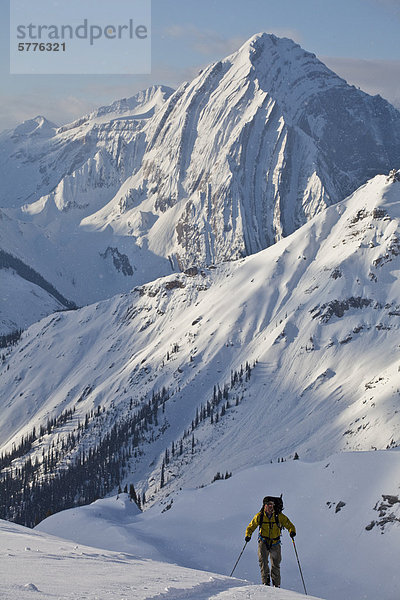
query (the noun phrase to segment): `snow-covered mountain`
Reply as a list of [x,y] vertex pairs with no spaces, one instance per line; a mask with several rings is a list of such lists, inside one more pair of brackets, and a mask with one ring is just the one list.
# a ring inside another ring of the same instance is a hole
[[[78,305],[95,302],[167,274],[195,266],[201,267],[255,253],[289,234],[331,204],[339,202],[374,175],[399,166],[400,146],[400,113],[379,96],[371,97],[344,82],[311,54],[289,40],[262,33],[250,39],[236,53],[206,68],[190,83],[182,85],[175,93],[165,88],[153,88],[129,100],[119,101],[58,130],[41,116],[0,137],[1,207],[0,249],[21,261],[48,281],[65,299]],[[55,303],[51,296],[42,301],[42,291],[16,279],[19,299],[25,285],[25,311],[19,315],[7,308],[18,295],[11,291],[1,308],[1,326],[4,333],[25,327]]]
[[343,199],[374,175],[398,166],[400,151],[400,113],[379,96],[372,97],[349,85],[331,71],[315,57],[290,40],[264,34],[253,36],[234,54],[208,67],[191,82],[180,87],[148,125],[148,144],[142,162],[142,168],[127,181],[110,204],[86,221],[103,228],[107,223],[119,231],[129,234],[132,230],[131,223],[139,209],[157,215],[157,221],[146,233],[150,248],[158,254],[170,255],[181,268],[230,260],[257,252],[292,232],[326,207]]
[[[5,515],[22,520],[26,505],[30,514],[42,519],[49,496],[56,495],[58,508],[69,505],[79,496],[86,499],[106,494],[121,482],[132,480],[149,504],[182,488],[205,485],[216,478],[269,460],[275,461],[298,454],[308,460],[321,459],[341,450],[368,450],[398,447],[400,374],[398,368],[400,233],[400,182],[378,175],[345,201],[331,207],[291,235],[256,255],[212,269],[188,270],[139,287],[128,294],[70,312],[53,315],[27,329],[15,348],[4,353],[1,377],[3,395],[0,441],[4,453],[2,467],[33,469],[35,494],[17,486],[14,497],[19,499]],[[60,475],[43,482],[42,476],[49,471]]]
[[[76,203],[81,206],[86,204],[87,199],[79,201],[79,197],[90,187],[100,188],[120,184],[127,175],[131,174],[135,160],[135,141],[144,121],[148,120],[174,91],[170,88],[162,86],[150,88],[130,98],[117,101],[109,106],[102,107],[70,124],[59,127],[48,121],[42,115],[26,121],[14,129],[2,132],[0,136],[0,176],[2,184],[0,191],[0,206],[16,208],[34,202],[58,189],[56,204],[59,210],[71,209]],[[112,172],[113,180],[108,181]],[[108,166],[110,171],[103,171]],[[86,189],[82,187],[86,182]]]
[[[249,493],[256,504],[267,491],[304,499],[315,520],[310,549],[303,555],[308,569],[317,562],[322,531],[331,557],[348,532],[351,538],[333,566],[329,599],[375,597],[378,589],[372,582],[373,569],[359,568],[352,584],[351,562],[372,539],[385,570],[385,600],[394,600],[390,583],[398,576],[389,559],[398,539],[399,482],[395,480],[399,445],[400,171],[385,175],[400,159],[400,113],[379,97],[371,97],[351,87],[293,42],[262,34],[254,37],[233,55],[209,67],[175,92],[159,87],[101,109],[61,129],[39,117],[0,137],[3,206],[0,210],[0,333],[12,334],[1,339],[0,366],[0,517],[33,527],[48,514],[105,497],[133,484],[138,503],[150,510],[132,519],[126,549],[145,543],[140,559],[175,561],[182,567],[227,570],[221,551],[232,537],[215,534],[205,515],[218,501],[218,519],[242,529]],[[214,596],[258,599],[260,590],[219,577],[216,585],[206,587],[206,575],[176,571],[176,578],[195,577],[201,588],[179,584],[183,597]],[[199,499],[204,525],[194,552],[187,552],[192,533],[188,507],[195,507]],[[71,512],[44,522],[51,527],[72,531]],[[320,595],[330,570],[319,559],[315,590]],[[310,521],[308,510],[299,512],[289,509],[304,532]],[[257,565],[244,558],[242,575],[254,581]],[[112,551],[111,543],[122,540],[120,526],[100,546]],[[176,598],[176,591],[152,588],[152,597]],[[12,578],[13,589],[31,594],[41,588],[34,583],[26,590]],[[371,468],[382,473],[371,488],[366,482]],[[272,598],[291,598],[282,590],[269,590]],[[10,525],[10,543],[14,544],[17,530]],[[212,553],[204,541],[212,537]]]
[[[13,131],[3,133],[0,139],[0,171],[2,183],[0,208],[0,250],[22,267],[16,270],[2,260],[0,274],[1,288],[7,290],[0,303],[0,333],[6,334],[27,326],[56,309],[62,308],[38,281],[39,275],[72,303],[83,304],[111,296],[119,290],[128,290],[133,286],[132,277],[135,270],[140,281],[144,270],[154,268],[154,276],[171,271],[167,259],[164,268],[157,269],[149,253],[137,251],[138,265],[132,264],[125,252],[125,246],[131,247],[131,241],[114,236],[110,228],[102,232],[94,232],[80,227],[81,219],[97,210],[114,195],[123,181],[140,163],[144,148],[143,125],[157,110],[173,91],[167,87],[153,87],[129,99],[122,100],[101,108],[69,125],[58,128],[51,126],[41,117],[24,123]],[[28,268],[35,272],[35,282],[23,275]]]

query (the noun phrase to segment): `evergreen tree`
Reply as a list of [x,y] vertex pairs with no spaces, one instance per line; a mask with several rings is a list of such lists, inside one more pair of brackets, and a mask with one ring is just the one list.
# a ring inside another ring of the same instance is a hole
[[160,488],[163,488],[165,484],[165,474],[164,469],[165,471],[164,460],[162,464],[161,473]]

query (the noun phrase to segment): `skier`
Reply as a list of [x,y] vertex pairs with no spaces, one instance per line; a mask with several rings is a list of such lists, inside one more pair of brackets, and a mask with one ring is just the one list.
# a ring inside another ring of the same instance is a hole
[[[281,579],[280,574],[281,552],[281,546],[280,537],[282,528],[286,528],[293,539],[296,534],[295,526],[281,511],[282,499],[268,496],[263,499],[263,506],[259,513],[256,514],[246,529],[245,536],[245,541],[249,542],[252,534],[257,527],[260,527],[258,539],[258,556],[261,573],[261,577],[263,585],[270,585],[271,579],[273,586],[280,587]],[[270,559],[271,565],[271,577],[269,567],[268,559]]]

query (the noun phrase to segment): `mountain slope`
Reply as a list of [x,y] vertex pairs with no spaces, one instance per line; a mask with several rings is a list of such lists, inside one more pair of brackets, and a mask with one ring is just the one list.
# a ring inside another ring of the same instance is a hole
[[[71,203],[68,193],[72,174],[79,173],[84,165],[96,159],[97,155],[109,155],[115,167],[123,168],[123,164],[127,159],[126,147],[132,143],[146,120],[150,118],[172,92],[169,87],[151,87],[131,98],[117,101],[110,106],[102,107],[68,125],[58,127],[40,115],[23,123],[13,130],[2,132],[0,136],[0,175],[2,183],[0,191],[0,206],[4,208],[16,208],[35,201],[55,190],[62,180],[67,178],[63,185],[65,194],[64,207]],[[126,166],[129,174],[133,167],[128,161]],[[100,170],[101,164],[96,168]]]
[[[75,304],[65,298],[50,284],[31,268],[15,257],[0,250],[0,277],[2,292],[3,305],[0,311],[0,331],[6,331],[8,336],[22,328],[27,328],[32,322],[39,320],[48,314],[56,311],[75,308]],[[21,315],[26,315],[26,321],[21,323]]]
[[[219,473],[236,471],[258,463],[260,455],[272,461],[297,454],[312,461],[342,450],[364,450],[397,446],[399,426],[398,399],[400,377],[398,369],[399,267],[400,183],[379,175],[342,203],[329,208],[292,235],[254,256],[213,269],[195,270],[154,281],[125,295],[72,312],[59,314],[32,326],[5,358],[1,377],[3,393],[0,441],[8,456],[3,464],[23,465],[27,450],[38,477],[43,468],[61,472],[63,488],[73,491],[82,468],[92,484],[100,488],[82,491],[82,497],[107,493],[126,477],[132,478],[150,502],[181,487],[203,485]],[[106,487],[103,478],[104,460],[113,462],[112,475]]]
[[4,600],[29,600],[33,597],[39,600],[48,600],[55,596],[64,600],[107,598],[109,600],[120,600],[133,597],[137,600],[179,600],[279,600],[303,600],[304,596],[293,591],[269,589],[238,579],[203,571],[185,568],[155,560],[144,560],[140,557],[127,553],[106,551],[84,545],[78,545],[60,538],[34,531],[0,520],[0,530],[6,551],[2,553],[2,592]]
[[[135,281],[141,281],[145,270],[154,269],[154,276],[168,273],[171,269],[168,261],[156,260],[144,249],[137,248],[132,262],[132,251],[128,259],[125,248],[131,248],[131,241],[113,236],[111,229],[101,232],[82,230],[80,223],[83,217],[97,210],[115,194],[125,177],[139,165],[143,151],[143,126],[173,91],[168,88],[159,87],[146,90],[129,99],[122,100],[101,108],[71,124],[58,128],[48,125],[42,117],[25,123],[11,132],[4,132],[0,138],[0,172],[2,176],[1,205],[5,207],[0,213],[0,250],[12,255],[38,273],[62,294],[77,304],[84,304],[111,296],[117,290],[127,290],[133,288],[132,277],[136,272]],[[51,312],[42,298],[32,296],[31,287],[24,282],[15,280],[15,290],[9,289],[7,297],[23,294],[30,301],[16,305],[3,299],[0,306],[3,315],[0,333],[9,333],[16,328],[25,328],[37,320],[38,315],[45,316]]]

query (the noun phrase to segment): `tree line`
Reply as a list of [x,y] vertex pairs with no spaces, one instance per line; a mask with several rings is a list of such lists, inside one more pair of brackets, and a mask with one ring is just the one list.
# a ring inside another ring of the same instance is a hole
[[[130,400],[129,411],[122,417],[118,418],[104,435],[97,438],[94,444],[85,446],[85,437],[91,423],[104,415],[105,409],[99,406],[85,415],[84,421],[77,424],[68,434],[62,433],[40,452],[34,451],[38,443],[45,442],[45,436],[54,433],[76,417],[75,407],[67,410],[57,417],[48,419],[46,423],[22,437],[20,443],[0,456],[0,517],[32,528],[49,514],[74,507],[89,504],[121,487],[121,482],[129,476],[129,461],[141,455],[139,444],[146,439],[146,435],[153,426],[158,427],[160,410],[165,411],[165,403],[169,398],[169,392],[164,387],[159,391],[154,391],[147,401],[142,398],[141,402]],[[241,383],[250,379],[251,367],[247,362],[245,367],[241,366],[239,370],[231,372],[230,382],[221,387],[215,384],[211,399],[198,407],[190,427],[184,431],[183,436],[165,451],[160,476],[160,489],[166,484],[165,468],[174,458],[182,455],[187,448],[192,455],[195,451],[195,431],[205,419],[217,424],[231,406],[232,399],[231,392]],[[130,495],[140,508],[145,501],[145,495],[139,496],[131,483]],[[241,400],[237,394],[235,404]]]
[[[77,449],[91,420],[101,415],[99,409],[86,416],[84,423],[80,424],[57,444],[53,443],[43,452],[40,461],[37,453],[34,462],[30,454],[17,467],[12,464],[15,459],[24,456],[32,450],[33,443],[39,438],[35,430],[29,435],[22,439],[20,444],[9,453],[2,455],[2,471],[0,475],[0,518],[16,522],[32,528],[49,514],[70,508],[91,503],[113,491],[128,474],[129,459],[140,454],[139,446],[150,426],[158,422],[158,412],[169,398],[169,392],[164,388],[159,392],[153,392],[152,397],[138,409],[117,420],[106,434],[98,439],[95,446]],[[62,419],[68,419],[71,415],[67,413],[55,420],[51,420],[46,427],[46,432],[54,432],[55,427],[60,425]],[[131,401],[130,409],[136,408]]]

